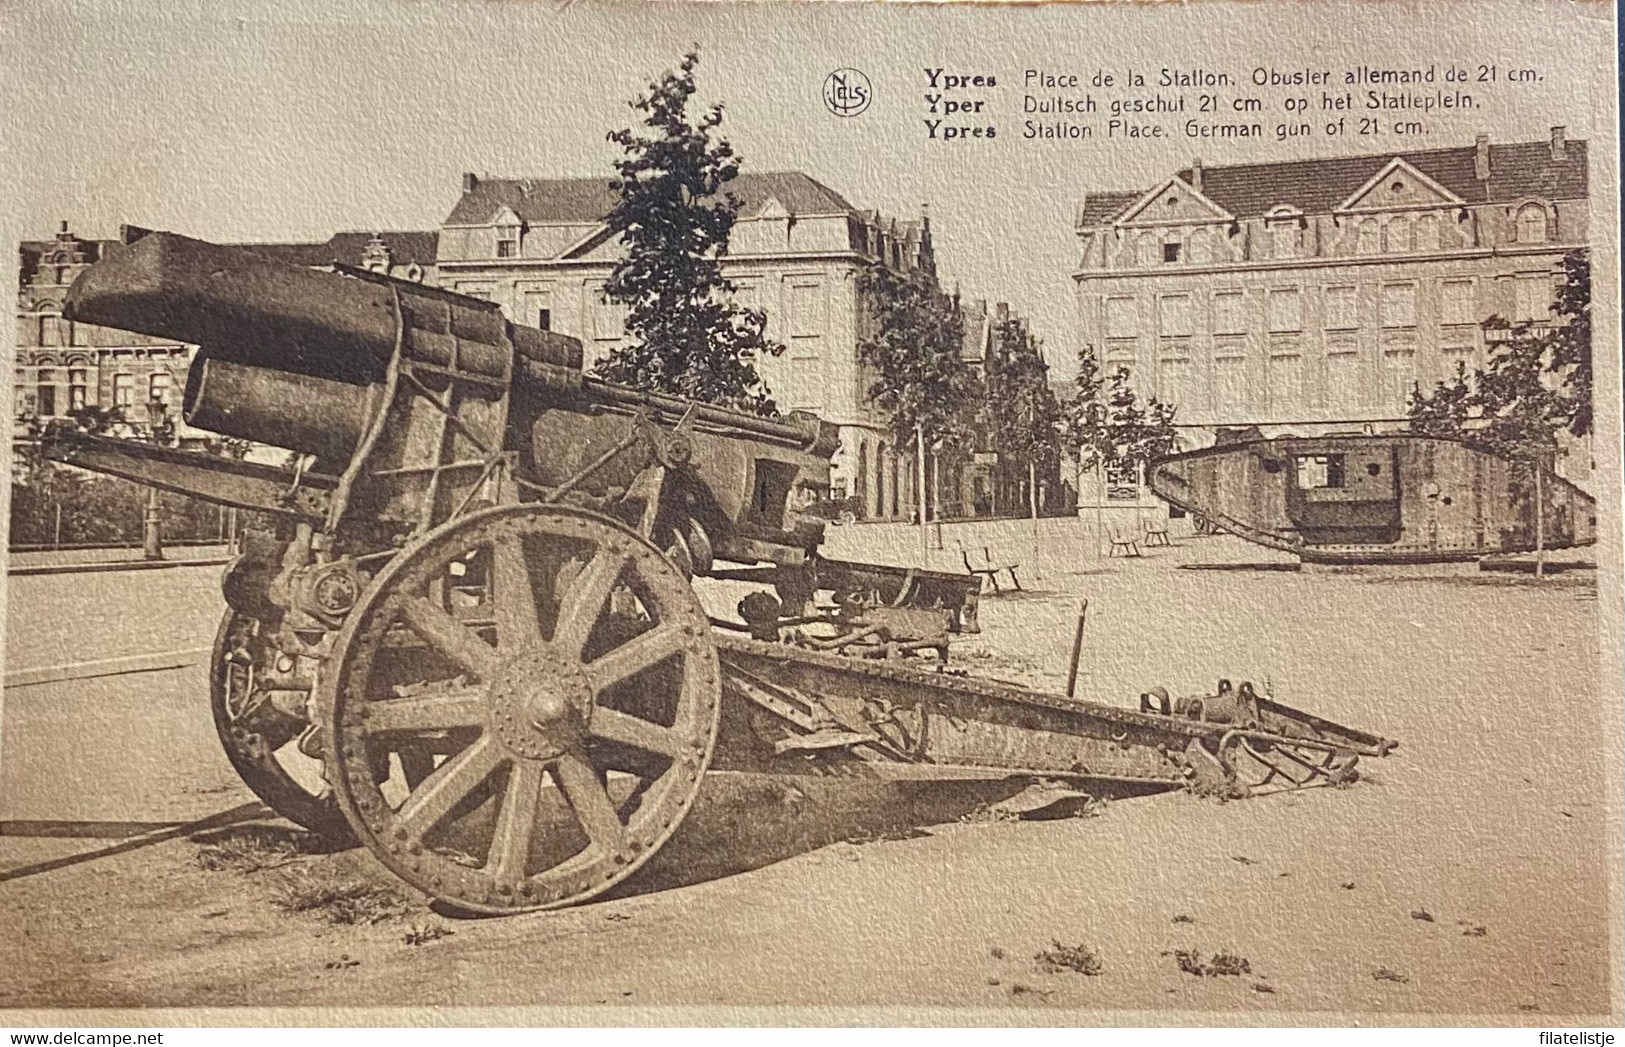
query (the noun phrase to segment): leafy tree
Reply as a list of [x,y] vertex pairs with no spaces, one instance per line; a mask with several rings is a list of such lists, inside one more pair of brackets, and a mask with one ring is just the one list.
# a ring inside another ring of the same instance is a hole
[[951,451],[971,447],[975,437],[974,414],[981,397],[981,383],[962,357],[964,321],[956,301],[941,291],[933,274],[919,268],[904,273],[876,264],[860,274],[861,288],[872,311],[871,333],[859,341],[859,359],[873,369],[875,377],[866,392],[867,399],[889,415],[894,438],[899,445],[914,441],[916,429],[924,433],[928,446],[941,442]]
[[722,191],[739,173],[739,161],[730,144],[717,133],[724,117],[722,104],[714,105],[695,123],[686,110],[694,90],[698,53],[689,52],[677,72],[667,71],[631,107],[644,115],[642,132],[626,128],[607,135],[626,155],[615,163],[617,176],[610,184],[618,199],[606,220],[629,248],[606,280],[605,296],[629,307],[625,327],[636,342],[613,352],[595,368],[602,377],[623,384],[768,415],[777,409],[753,361],[763,355],[778,355],[784,348],[765,337],[765,314],[734,304],[735,285],[723,276],[721,265],[738,212],[738,201]]
[[1131,471],[1176,451],[1177,441],[1174,425],[1177,407],[1148,396],[1143,404],[1131,385],[1128,368],[1119,366],[1108,378],[1103,378],[1092,346],[1085,346],[1078,355],[1077,396],[1072,402],[1066,420],[1067,445],[1077,459],[1080,472],[1099,466],[1116,473]]
[[1562,432],[1578,437],[1592,432],[1592,372],[1589,261],[1584,251],[1575,251],[1564,257],[1564,279],[1554,301],[1553,323],[1510,322],[1496,315],[1481,324],[1493,347],[1486,366],[1469,373],[1463,365],[1426,395],[1416,385],[1407,400],[1411,428],[1416,432],[1457,438],[1511,458],[1526,458],[1553,453]]

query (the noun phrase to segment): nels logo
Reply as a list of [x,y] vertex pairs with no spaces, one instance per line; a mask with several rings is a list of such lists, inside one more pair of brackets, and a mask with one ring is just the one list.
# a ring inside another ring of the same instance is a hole
[[873,90],[867,75],[851,67],[834,70],[826,79],[823,88],[823,98],[827,108],[836,115],[842,117],[854,117],[866,110],[873,96]]

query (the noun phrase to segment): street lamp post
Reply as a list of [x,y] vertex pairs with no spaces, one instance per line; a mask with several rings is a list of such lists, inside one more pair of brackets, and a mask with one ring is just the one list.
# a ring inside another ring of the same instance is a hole
[[[159,561],[164,559],[161,543],[161,516],[158,488],[149,486],[143,518],[143,559],[150,561]],[[163,446],[168,425],[168,406],[160,399],[155,397],[149,400],[146,407],[149,440],[155,446]]]

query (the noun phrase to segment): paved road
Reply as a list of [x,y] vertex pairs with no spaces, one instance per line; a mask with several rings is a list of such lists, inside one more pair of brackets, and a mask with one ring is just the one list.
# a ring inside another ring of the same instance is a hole
[[[1270,682],[1283,701],[1401,739],[1402,749],[1358,787],[1224,806],[1173,795],[1115,804],[1099,819],[910,830],[958,818],[952,796],[843,797],[809,788],[711,786],[640,893],[559,914],[450,924],[456,935],[421,948],[401,944],[405,925],[436,920],[425,910],[371,927],[341,928],[275,911],[278,871],[242,875],[199,870],[196,843],[178,839],[0,882],[0,940],[36,942],[29,963],[0,974],[0,1006],[51,1003],[518,1004],[847,1003],[1268,1013],[1409,1012],[1416,1016],[1571,1015],[1607,1009],[1609,996],[1604,724],[1617,731],[1617,698],[1597,685],[1597,600],[1587,578],[1488,578],[1463,568],[1282,573],[1179,571],[1181,561],[1248,558],[1233,539],[1204,539],[1130,561],[1095,561],[1061,534],[1043,543],[1031,594],[985,601],[982,637],[955,653],[960,665],[991,667],[1055,689],[1063,675],[1077,601],[1091,600],[1083,695],[1125,704],[1151,683],[1193,693],[1222,675]],[[80,839],[0,834],[0,872],[108,847],[122,833],[240,808],[248,800],[212,740],[200,669],[19,689],[6,696],[0,757],[0,820],[79,823]],[[84,648],[103,654],[206,644],[219,609],[212,570],[26,579],[11,588],[11,660],[26,667]],[[1041,975],[1030,958],[1057,936],[1098,947],[1107,965],[1099,979]],[[1195,980],[1178,972],[1168,950],[1193,947],[1249,956],[1259,978]],[[363,851],[302,860],[323,874],[389,882]],[[363,965],[333,968],[341,951]],[[827,845],[848,836],[884,842]]]

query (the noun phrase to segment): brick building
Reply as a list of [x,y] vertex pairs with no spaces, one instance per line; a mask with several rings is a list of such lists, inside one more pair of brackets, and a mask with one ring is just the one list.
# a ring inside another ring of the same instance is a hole
[[[1546,141],[1493,145],[1485,135],[1464,147],[1205,168],[1199,162],[1144,190],[1088,193],[1078,208],[1075,225],[1083,256],[1074,278],[1081,344],[1092,346],[1107,373],[1129,367],[1135,388],[1177,405],[1184,446],[1210,444],[1215,427],[1258,426],[1266,435],[1396,428],[1406,417],[1406,397],[1418,382],[1425,391],[1464,362],[1469,371],[1485,362],[1483,321],[1495,314],[1514,321],[1547,319],[1565,253],[1588,244],[1587,143],[1567,139],[1559,126]],[[1570,455],[1569,472],[1583,471],[1582,455]]]

